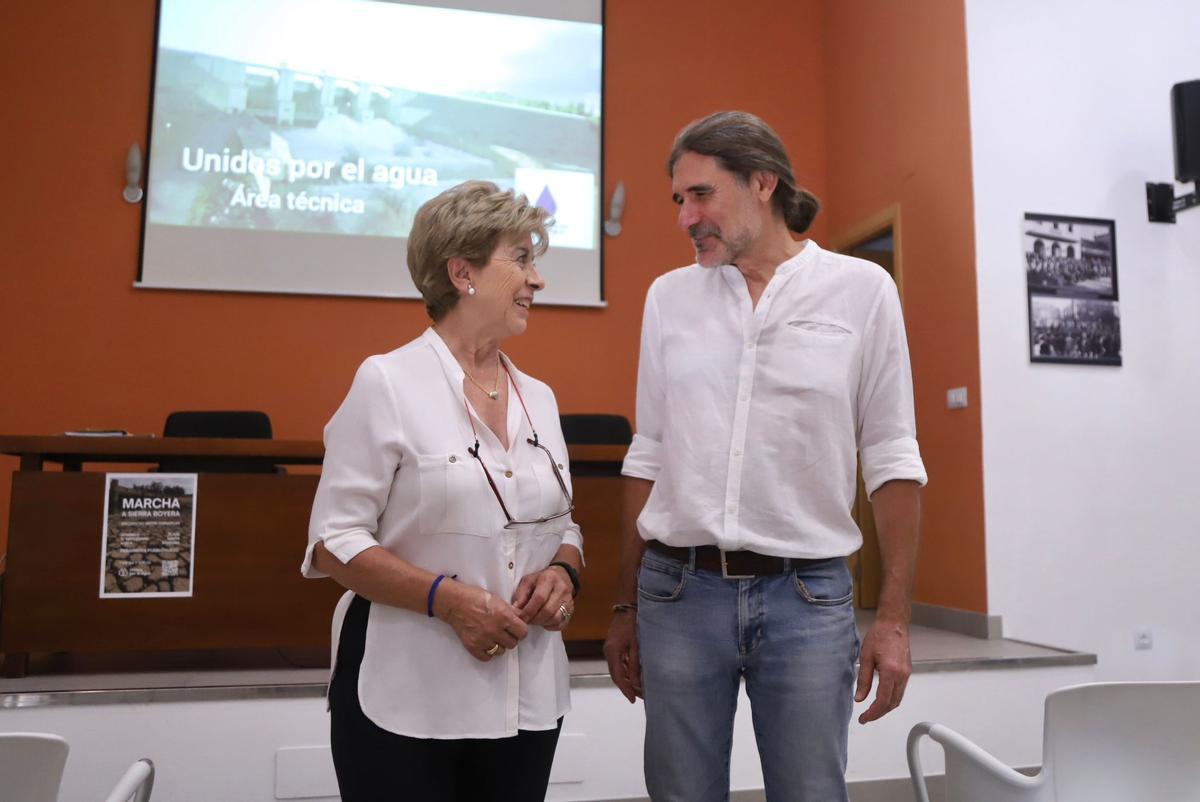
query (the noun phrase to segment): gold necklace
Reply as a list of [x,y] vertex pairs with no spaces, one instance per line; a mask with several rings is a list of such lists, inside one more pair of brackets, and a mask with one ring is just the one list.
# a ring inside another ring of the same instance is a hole
[[499,395],[498,389],[500,364],[498,356],[493,387],[490,391],[482,385],[463,367],[464,375],[480,390],[486,394],[488,398],[494,401],[498,399]]

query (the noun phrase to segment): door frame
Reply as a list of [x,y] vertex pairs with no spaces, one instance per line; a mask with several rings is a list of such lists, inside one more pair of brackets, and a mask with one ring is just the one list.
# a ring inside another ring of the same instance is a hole
[[[861,609],[873,609],[877,607],[882,576],[882,557],[874,524],[873,508],[866,497],[860,466],[857,472],[857,489],[852,514],[862,533],[863,546],[849,558],[853,581],[854,605]],[[830,240],[831,249],[839,253],[847,254],[864,244],[890,231],[893,239],[893,262],[891,271],[902,305],[904,300],[901,214],[900,203],[894,203],[834,236]]]
[[904,303],[902,231],[901,220],[901,205],[897,202],[831,237],[830,244],[832,250],[843,254],[891,229],[894,242],[894,266],[892,274],[899,293],[902,307]]

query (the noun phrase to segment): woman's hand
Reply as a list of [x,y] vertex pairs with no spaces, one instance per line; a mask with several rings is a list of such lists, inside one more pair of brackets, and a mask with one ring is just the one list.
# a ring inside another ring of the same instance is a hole
[[566,627],[574,610],[573,586],[565,570],[560,567],[552,565],[542,570],[521,578],[513,598],[513,605],[523,621],[551,631],[560,631]]
[[474,659],[486,662],[517,646],[518,642],[528,634],[528,627],[514,607],[480,587],[445,581],[439,586],[434,603],[434,614],[453,628],[463,646]]

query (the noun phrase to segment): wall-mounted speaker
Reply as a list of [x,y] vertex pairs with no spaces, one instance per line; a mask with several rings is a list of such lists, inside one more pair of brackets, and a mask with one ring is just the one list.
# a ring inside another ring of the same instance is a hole
[[1171,93],[1175,151],[1175,167],[1176,179],[1180,182],[1191,182],[1200,179],[1200,79],[1176,84],[1172,88]]
[[1175,223],[1177,213],[1200,205],[1200,79],[1176,84],[1172,87],[1171,96],[1176,180],[1181,183],[1195,182],[1195,187],[1191,193],[1176,197],[1174,185],[1167,183],[1146,182],[1146,198],[1149,222]]

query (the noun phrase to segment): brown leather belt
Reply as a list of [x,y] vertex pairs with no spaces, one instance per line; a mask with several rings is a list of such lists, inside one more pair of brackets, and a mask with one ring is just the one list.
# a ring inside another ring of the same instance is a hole
[[694,568],[718,572],[728,578],[742,578],[775,575],[788,570],[825,562],[825,559],[781,558],[744,550],[724,551],[715,546],[681,547],[670,546],[655,540],[648,540],[646,546],[652,551],[689,564],[694,551],[695,557]]

